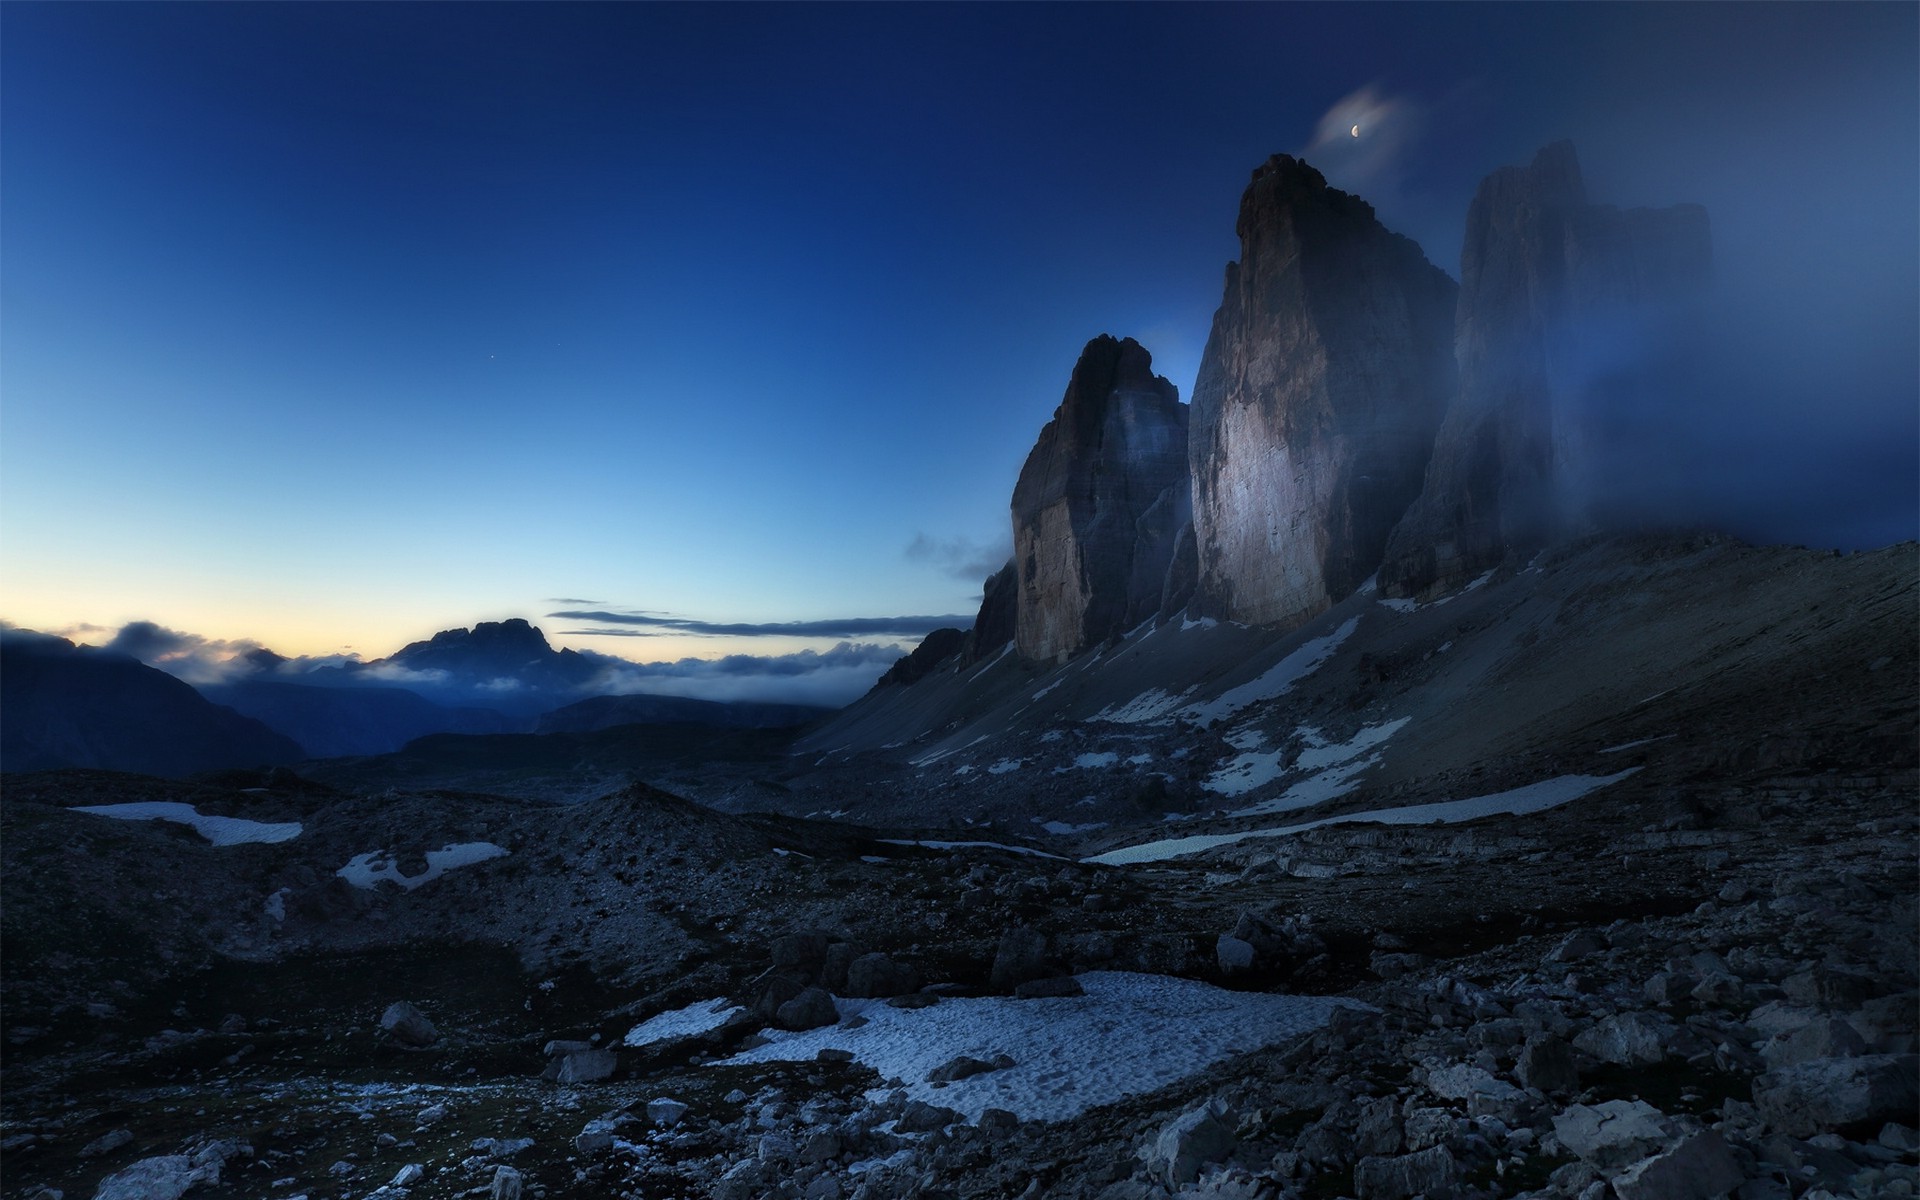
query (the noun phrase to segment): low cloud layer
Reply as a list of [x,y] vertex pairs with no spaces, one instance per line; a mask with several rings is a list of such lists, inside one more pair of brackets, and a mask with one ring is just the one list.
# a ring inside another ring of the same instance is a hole
[[[82,624],[56,631],[58,635],[135,658],[195,686],[213,686],[253,679],[338,686],[413,688],[443,701],[462,702],[444,689],[455,688],[471,703],[518,700],[517,709],[549,700],[552,708],[599,694],[659,694],[718,701],[758,701],[839,707],[863,695],[911,647],[892,642],[844,640],[830,648],[777,655],[734,654],[719,658],[637,663],[589,651],[580,653],[602,665],[598,674],[576,689],[531,689],[528,681],[506,676],[463,684],[444,669],[416,670],[391,661],[362,662],[350,656],[284,658],[251,639],[222,640],[174,630],[151,621],[133,621],[117,630]],[[654,636],[674,629],[560,629],[560,634]],[[891,630],[899,621],[955,623],[956,618],[869,619]],[[312,672],[341,667],[352,668],[346,677],[334,671]],[[818,622],[810,625],[837,627],[844,623]],[[792,626],[774,626],[767,630],[785,632]]]
[[562,610],[546,614],[550,618],[584,621],[612,627],[568,630],[571,634],[593,636],[684,636],[857,638],[862,637],[901,637],[920,638],[935,629],[946,627],[971,627],[973,617],[960,615],[922,616],[862,617],[793,622],[757,623],[723,623],[643,612],[622,612],[602,610]]
[[908,650],[898,644],[842,642],[826,651],[805,650],[780,656],[733,655],[711,660],[688,658],[675,662],[611,663],[592,684],[591,691],[609,694],[662,694],[718,701],[756,701],[821,705],[839,708],[869,691],[880,675]]

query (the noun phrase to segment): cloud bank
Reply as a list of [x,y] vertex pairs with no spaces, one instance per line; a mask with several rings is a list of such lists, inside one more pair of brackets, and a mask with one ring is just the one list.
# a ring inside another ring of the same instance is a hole
[[595,636],[644,636],[689,635],[743,637],[784,636],[846,639],[871,636],[922,637],[935,629],[946,627],[971,627],[973,617],[958,615],[842,618],[795,622],[753,623],[723,623],[649,613],[600,610],[562,610],[545,614],[550,618],[593,622],[615,628],[591,628],[563,631],[571,634]]

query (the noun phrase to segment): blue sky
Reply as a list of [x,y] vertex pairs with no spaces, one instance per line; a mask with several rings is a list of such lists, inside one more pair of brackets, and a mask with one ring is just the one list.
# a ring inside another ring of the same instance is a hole
[[[554,611],[640,611],[717,625],[972,613],[983,564],[1005,545],[1012,482],[1085,340],[1102,332],[1138,337],[1186,397],[1229,258],[1239,189],[1268,153],[1302,151],[1455,274],[1465,207],[1479,178],[1561,136],[1576,139],[1596,200],[1708,205],[1730,317],[1713,336],[1725,370],[1669,440],[1707,470],[1651,480],[1648,492],[1751,536],[1855,546],[1914,536],[1916,499],[1916,23],[1914,6],[1174,6],[106,5],[8,3],[0,26],[0,617],[48,630],[148,619],[213,639],[255,638],[288,654],[383,653],[440,628],[523,615],[551,631],[588,628]],[[555,641],[640,659],[824,649],[830,640],[667,631],[647,637],[556,636]],[[1357,104],[1382,120],[1353,144],[1316,144],[1316,127]]]

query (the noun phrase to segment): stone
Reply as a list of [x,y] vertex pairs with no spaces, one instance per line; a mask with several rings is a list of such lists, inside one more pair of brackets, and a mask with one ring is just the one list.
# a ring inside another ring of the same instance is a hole
[[801,1031],[835,1024],[840,1018],[832,996],[821,988],[811,987],[803,990],[795,998],[779,1006],[774,1021],[780,1028],[792,1031]]
[[799,1153],[799,1161],[804,1165],[815,1165],[830,1162],[838,1157],[842,1151],[842,1139],[838,1133],[830,1129],[819,1129],[811,1133],[801,1147]]
[[1229,265],[1192,397],[1188,450],[1197,574],[1192,612],[1252,624],[1299,625],[1357,588],[1377,568],[1389,534],[1420,490],[1437,431],[1454,391],[1454,283],[1410,240],[1386,230],[1365,201],[1330,187],[1319,171],[1290,155],[1276,155],[1256,169],[1239,205],[1240,259]]
[[128,1129],[116,1129],[86,1144],[79,1152],[81,1158],[90,1158],[116,1150],[134,1141],[134,1135]]
[[1171,1186],[1193,1183],[1204,1165],[1227,1158],[1238,1142],[1228,1119],[1226,1109],[1216,1101],[1181,1114],[1163,1126],[1151,1136],[1142,1157],[1149,1175]]
[[524,1184],[522,1173],[510,1166],[501,1165],[496,1167],[488,1192],[488,1200],[521,1200]]
[[437,1030],[421,1011],[409,1002],[401,1001],[392,1004],[385,1010],[380,1020],[380,1027],[396,1041],[405,1046],[421,1048],[433,1045],[439,1038]]
[[1015,927],[1004,931],[991,968],[990,981],[993,988],[1000,991],[1011,991],[1021,983],[1040,978],[1048,973],[1046,935],[1027,927]]
[[544,1044],[542,1055],[550,1059],[561,1057],[572,1053],[589,1051],[595,1048],[592,1042],[581,1040],[563,1040],[555,1039]]
[[1468,1102],[1488,1102],[1499,1104],[1524,1101],[1526,1096],[1519,1089],[1476,1066],[1462,1064],[1429,1071],[1426,1085],[1434,1094],[1446,1099]]
[[1920,1057],[1909,1055],[1868,1055],[1852,1057],[1815,1059],[1764,1073],[1753,1080],[1753,1099],[1763,1118],[1776,1130],[1798,1137],[1865,1122],[1912,1121],[1920,1100]]
[[685,1116],[689,1108],[687,1104],[675,1099],[662,1097],[649,1101],[646,1106],[647,1119],[651,1124],[661,1127],[669,1127],[678,1124]]
[[1608,945],[1604,937],[1592,930],[1579,930],[1567,936],[1546,958],[1548,962],[1563,963],[1578,961],[1605,951]]
[[1222,972],[1229,973],[1246,970],[1252,967],[1255,957],[1255,948],[1251,943],[1230,935],[1220,935],[1216,943],[1216,960]]
[[217,1160],[197,1167],[186,1155],[168,1155],[141,1159],[101,1180],[93,1200],[176,1200],[190,1189],[203,1183],[219,1183],[222,1165]]
[[1515,1061],[1514,1076],[1522,1085],[1549,1094],[1574,1091],[1579,1087],[1579,1075],[1572,1049],[1565,1041],[1549,1034],[1535,1034],[1525,1042]]
[[1812,1007],[1846,1009],[1859,1007],[1867,1001],[1883,994],[1887,989],[1876,977],[1865,971],[1821,965],[1788,976],[1780,982],[1788,1001]]
[[1021,999],[1062,998],[1078,997],[1085,994],[1083,986],[1072,976],[1055,976],[1031,980],[1020,984],[1014,990],[1015,997]]
[[1020,1123],[1017,1115],[1007,1110],[995,1108],[988,1108],[983,1110],[977,1122],[977,1128],[991,1137],[1005,1137],[1018,1129]]
[[1702,293],[1709,278],[1711,254],[1707,213],[1696,205],[1626,210],[1588,203],[1574,147],[1561,141],[1542,149],[1527,167],[1503,167],[1482,181],[1468,213],[1453,341],[1458,350],[1458,394],[1439,427],[1423,486],[1387,544],[1378,585],[1388,597],[1431,596],[1450,590],[1511,555],[1523,556],[1606,515],[1598,505],[1608,481],[1599,421],[1623,402],[1662,383],[1659,359],[1612,361],[1609,372],[1581,368],[1597,354],[1620,346],[1594,340],[1645,326]]
[[1841,1020],[1823,1017],[1809,1022],[1796,1030],[1777,1034],[1761,1047],[1760,1054],[1770,1068],[1778,1069],[1821,1058],[1851,1057],[1868,1053],[1868,1046],[1850,1024]]
[[1574,1038],[1574,1046],[1603,1062],[1629,1066],[1645,1066],[1661,1062],[1666,1056],[1666,1042],[1673,1029],[1672,1024],[1645,1013],[1627,1012],[1605,1018]]
[[961,1121],[960,1115],[952,1109],[931,1105],[919,1100],[908,1101],[894,1127],[901,1133],[930,1133]]
[[818,967],[825,959],[831,940],[825,933],[814,931],[803,931],[788,934],[775,938],[769,947],[773,966],[778,969]]
[[572,1140],[576,1152],[583,1154],[598,1154],[612,1149],[616,1137],[611,1127],[603,1121],[595,1121],[590,1123]]
[[403,1166],[395,1175],[390,1182],[389,1186],[400,1188],[409,1188],[425,1177],[425,1169],[421,1164],[411,1163]]
[[1377,1098],[1361,1102],[1359,1117],[1352,1134],[1355,1153],[1363,1157],[1394,1156],[1400,1153],[1405,1143],[1404,1124],[1398,1106],[1390,1098]]
[[1461,1175],[1459,1164],[1445,1146],[1434,1146],[1414,1153],[1392,1157],[1372,1156],[1361,1159],[1354,1168],[1354,1189],[1360,1200],[1404,1200],[1421,1194],[1434,1200],[1450,1195],[1460,1183]]
[[926,1078],[930,1082],[953,1082],[999,1069],[995,1063],[961,1055],[933,1069]]
[[883,998],[915,992],[921,983],[916,973],[910,968],[898,963],[881,953],[871,953],[855,959],[848,965],[845,990],[847,996],[859,998]]
[[1011,505],[1018,590],[1014,641],[1028,661],[1058,662],[1129,629],[1158,611],[1177,536],[1187,519],[1187,411],[1172,383],[1152,373],[1152,356],[1134,340],[1102,335],[1085,344],[1062,401],[1040,434],[1019,475]]
[[1573,1105],[1553,1117],[1554,1135],[1573,1153],[1601,1171],[1620,1168],[1642,1159],[1666,1146],[1671,1139],[1672,1124],[1661,1111],[1642,1101],[1611,1100],[1595,1106]]
[[603,1081],[612,1076],[617,1068],[618,1062],[616,1052],[602,1049],[567,1054],[560,1062],[557,1081],[563,1084],[577,1084]]
[[1666,1150],[1630,1166],[1610,1180],[1618,1200],[1712,1200],[1740,1186],[1745,1175],[1729,1146],[1718,1132],[1707,1130],[1687,1136]]

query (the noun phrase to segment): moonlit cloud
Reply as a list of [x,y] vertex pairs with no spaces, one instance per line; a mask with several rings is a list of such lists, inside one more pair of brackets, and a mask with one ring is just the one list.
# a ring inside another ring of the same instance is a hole
[[[223,683],[237,677],[258,673],[261,665],[250,656],[261,654],[265,647],[252,639],[218,640],[173,630],[151,621],[131,621],[101,647],[107,651],[125,654],[196,686]],[[98,626],[83,626],[66,632],[69,637],[82,630],[93,633],[104,632]]]
[[1321,170],[1330,181],[1346,190],[1399,191],[1406,171],[1408,153],[1427,123],[1424,108],[1408,97],[1388,94],[1377,84],[1369,84],[1337,100],[1318,121],[1312,140],[1299,155]]

